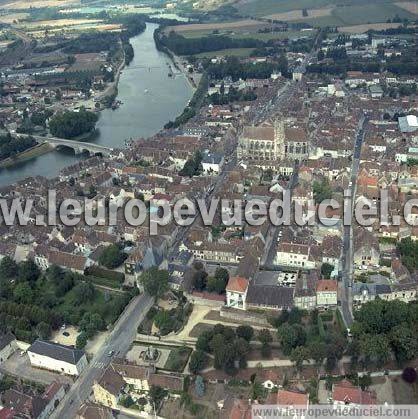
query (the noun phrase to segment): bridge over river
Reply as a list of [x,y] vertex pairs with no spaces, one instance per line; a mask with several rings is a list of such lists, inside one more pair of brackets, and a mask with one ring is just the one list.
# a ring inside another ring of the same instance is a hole
[[76,154],[80,154],[87,151],[90,155],[101,154],[104,156],[109,156],[114,149],[113,148],[97,144],[86,142],[66,139],[54,137],[45,137],[33,135],[21,134],[16,134],[16,137],[31,137],[35,139],[39,144],[45,143],[49,144],[55,148],[60,147],[66,147],[70,148],[74,150]]

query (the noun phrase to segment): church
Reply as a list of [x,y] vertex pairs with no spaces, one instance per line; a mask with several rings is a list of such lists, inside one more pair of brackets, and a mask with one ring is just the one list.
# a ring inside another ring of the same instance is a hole
[[280,120],[273,123],[273,125],[249,126],[244,127],[239,139],[237,151],[238,159],[267,160],[281,160],[286,159],[296,161],[300,161],[309,157],[309,144],[307,132],[304,127]]

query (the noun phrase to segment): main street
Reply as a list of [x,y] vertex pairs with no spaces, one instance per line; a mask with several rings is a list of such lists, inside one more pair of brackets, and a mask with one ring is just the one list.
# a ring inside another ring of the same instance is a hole
[[115,324],[110,334],[98,351],[87,367],[72,386],[61,403],[50,417],[59,419],[64,418],[74,418],[80,406],[90,395],[94,381],[99,379],[106,367],[110,364],[113,355],[109,356],[110,353],[114,353],[116,357],[122,357],[126,354],[136,335],[138,326],[142,321],[153,303],[153,298],[144,294],[133,299],[119,318]]
[[[340,310],[344,321],[347,327],[350,328],[353,322],[352,305],[353,262],[353,219],[351,219],[349,225],[344,226],[343,248],[342,267],[343,265],[341,288],[340,290],[341,302]],[[353,218],[353,214],[357,184],[357,179],[359,168],[361,149],[364,136],[364,127],[367,120],[365,116],[363,115],[360,120],[356,134],[353,156],[350,184],[350,191],[351,197],[349,210],[352,218]]]

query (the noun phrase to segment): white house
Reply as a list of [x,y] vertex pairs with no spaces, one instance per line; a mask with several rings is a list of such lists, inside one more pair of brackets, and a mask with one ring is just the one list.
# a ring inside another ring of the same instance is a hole
[[36,340],[28,349],[28,353],[31,365],[36,367],[50,370],[74,376],[78,376],[86,367],[88,363],[84,351],[67,346],[40,340]]
[[240,277],[231,277],[228,282],[226,289],[227,306],[233,308],[245,310],[246,308],[246,299],[248,288],[249,282],[246,278]]
[[338,296],[338,284],[336,280],[319,280],[317,283],[317,307],[322,308],[326,308],[333,307],[337,306]]
[[302,268],[311,269],[315,268],[315,263],[310,257],[310,247],[304,244],[300,244],[288,243],[284,242],[279,244],[276,255],[276,263],[279,265]]
[[8,334],[0,335],[0,364],[7,360],[13,353],[17,348],[16,342],[16,338],[10,333],[6,333]]
[[222,166],[224,162],[224,158],[221,154],[217,153],[211,152],[206,151],[203,155],[201,163],[202,164],[203,172],[206,174],[219,174],[221,170]]

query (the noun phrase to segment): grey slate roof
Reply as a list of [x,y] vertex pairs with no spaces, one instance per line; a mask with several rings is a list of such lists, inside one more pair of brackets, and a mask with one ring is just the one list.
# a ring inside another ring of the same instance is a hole
[[247,294],[246,302],[249,304],[265,306],[270,306],[270,307],[279,309],[286,308],[291,308],[293,305],[294,297],[293,299],[294,289],[293,288],[280,286],[266,285],[253,285],[253,280],[249,286]]
[[7,334],[0,335],[0,350],[4,349],[11,342],[16,339],[15,338],[11,333],[7,333]]
[[49,357],[54,359],[63,361],[71,364],[76,365],[78,362],[85,354],[83,350],[75,349],[71,347],[41,340],[37,340],[28,348],[28,352],[30,352]]

